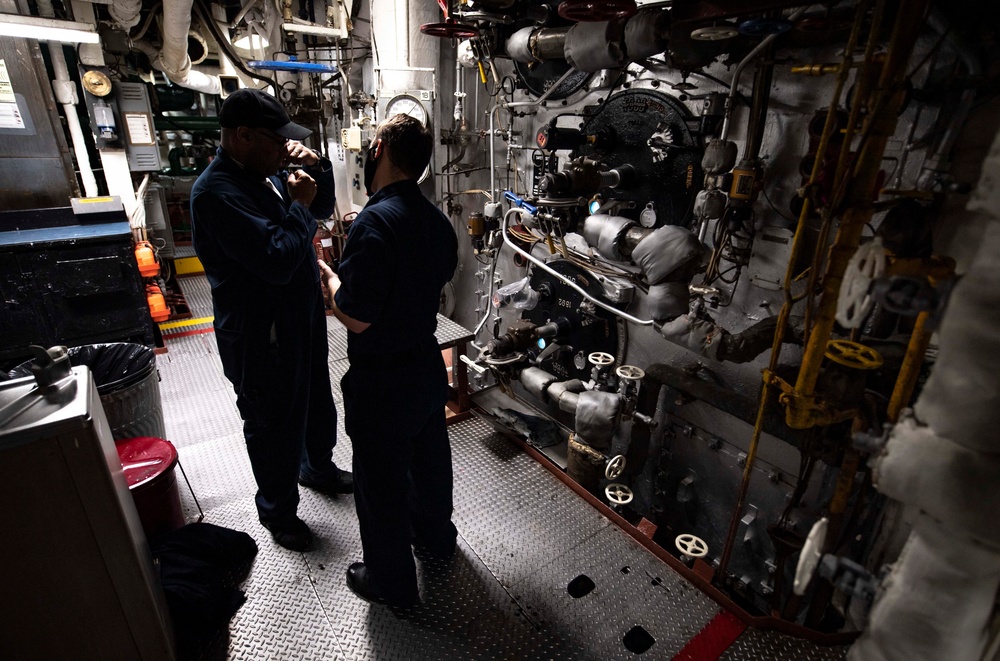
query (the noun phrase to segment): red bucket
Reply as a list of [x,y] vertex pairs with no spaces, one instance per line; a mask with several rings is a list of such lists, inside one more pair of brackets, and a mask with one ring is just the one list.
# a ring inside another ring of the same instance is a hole
[[174,446],[168,441],[153,437],[138,437],[117,441],[116,446],[130,492],[146,535],[150,539],[183,526],[185,522],[180,503],[179,492],[174,469],[178,462],[178,454]]

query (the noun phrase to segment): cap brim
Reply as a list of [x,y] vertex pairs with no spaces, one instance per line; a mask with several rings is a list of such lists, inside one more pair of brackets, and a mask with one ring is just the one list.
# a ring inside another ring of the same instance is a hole
[[274,133],[284,138],[294,140],[302,140],[308,137],[312,134],[312,131],[293,122],[289,122],[283,126],[273,129],[272,129]]

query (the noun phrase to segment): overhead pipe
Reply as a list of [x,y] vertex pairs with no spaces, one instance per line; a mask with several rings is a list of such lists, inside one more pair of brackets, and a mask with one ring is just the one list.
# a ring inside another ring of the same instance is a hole
[[[113,0],[108,7],[109,12],[115,22],[127,31],[139,23],[142,6],[142,0]],[[50,7],[52,2],[48,0]]]
[[[48,47],[54,74],[52,85],[56,100],[62,105],[83,186],[83,194],[87,197],[94,197],[98,195],[98,185],[91,165],[85,137],[79,119],[76,107],[79,101],[76,85],[70,78],[62,44],[57,42],[49,42]],[[40,16],[52,19],[55,15],[51,0],[38,0],[37,4]]]
[[[724,118],[720,138],[724,142],[728,139],[731,123],[732,113],[735,106],[740,77],[747,65],[766,49],[779,37],[780,32],[766,37],[740,61],[734,71],[727,98]],[[809,7],[805,6],[798,9],[787,18],[793,22],[802,16]]]

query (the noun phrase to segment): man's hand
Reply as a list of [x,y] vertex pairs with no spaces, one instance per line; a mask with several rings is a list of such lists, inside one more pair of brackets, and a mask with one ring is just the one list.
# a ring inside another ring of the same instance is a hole
[[287,160],[292,164],[304,165],[309,166],[314,165],[319,162],[320,158],[318,154],[306,147],[300,142],[290,140],[286,143],[287,155]]
[[334,297],[341,285],[340,277],[324,262],[318,259],[318,264],[320,272],[320,280],[323,293],[325,299],[328,307],[334,309]]
[[289,173],[287,180],[288,191],[293,202],[298,202],[307,207],[309,207],[316,196],[317,188],[315,180],[303,170],[296,170]]

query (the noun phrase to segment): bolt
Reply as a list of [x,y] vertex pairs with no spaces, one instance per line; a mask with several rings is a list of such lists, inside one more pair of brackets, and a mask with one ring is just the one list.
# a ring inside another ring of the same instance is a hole
[[768,479],[773,483],[777,484],[780,480],[780,472],[776,471],[770,471],[768,475]]
[[738,465],[742,467],[745,466],[747,459],[747,455],[748,454],[740,452],[737,458],[737,461]]

